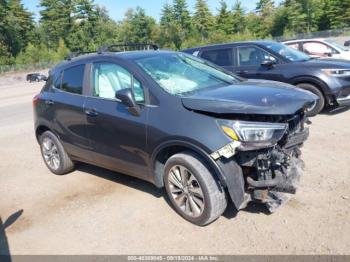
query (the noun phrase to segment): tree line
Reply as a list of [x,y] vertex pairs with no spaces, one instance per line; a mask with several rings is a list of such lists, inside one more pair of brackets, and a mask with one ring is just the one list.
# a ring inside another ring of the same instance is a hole
[[20,0],[0,0],[0,65],[9,64],[24,64],[51,61],[58,61],[64,58],[70,50],[92,51],[97,49],[101,45],[119,42],[152,42],[157,43],[164,48],[179,49],[203,44],[252,39],[262,39],[280,36],[291,36],[297,33],[301,33],[332,29],[340,29],[350,27],[350,0],[285,0],[277,6],[273,0],[259,0],[254,10],[247,12],[243,7],[241,1],[219,1],[215,16],[210,10],[206,0],[197,0],[191,13],[186,0],[174,0],[163,5],[159,22],[149,16],[143,8],[139,7],[127,10],[123,19],[119,21],[115,21],[110,17],[106,8],[98,5],[92,0],[39,0],[40,14],[38,22],[34,19],[34,15],[25,8]]

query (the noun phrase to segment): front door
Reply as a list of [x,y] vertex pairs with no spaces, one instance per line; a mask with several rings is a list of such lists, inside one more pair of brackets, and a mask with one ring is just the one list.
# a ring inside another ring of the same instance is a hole
[[[250,79],[262,79],[279,81],[283,81],[283,77],[279,69],[278,59],[272,55],[258,46],[251,45],[247,46],[240,46],[236,48],[237,56],[237,64],[233,72],[242,77]],[[276,64],[272,67],[268,67],[261,64],[265,61],[272,61]]]
[[[118,64],[110,62],[100,62],[92,64],[92,74],[90,83],[91,87],[91,93],[86,99],[84,109],[88,120],[87,129],[93,148],[93,160],[100,165],[127,174],[143,178],[145,179],[147,175],[147,156],[145,152],[146,148],[146,131],[147,107],[143,106],[145,102],[145,98],[143,86],[126,68]],[[135,100],[141,105],[141,114],[138,116],[133,115],[128,111],[127,106],[114,98],[117,91],[126,88],[132,88]]]

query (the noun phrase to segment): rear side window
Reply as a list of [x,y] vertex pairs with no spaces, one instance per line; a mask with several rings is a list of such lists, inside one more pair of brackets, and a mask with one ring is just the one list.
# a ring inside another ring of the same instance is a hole
[[67,69],[63,71],[62,76],[62,80],[60,85],[54,85],[64,91],[76,94],[82,94],[83,84],[84,75],[84,71],[85,65],[79,65]]
[[299,50],[299,43],[286,43],[286,45],[297,50]]
[[222,66],[231,66],[233,65],[232,60],[233,62],[232,55],[233,53],[231,48],[227,48],[229,49],[222,49],[203,51],[201,57],[217,65]]

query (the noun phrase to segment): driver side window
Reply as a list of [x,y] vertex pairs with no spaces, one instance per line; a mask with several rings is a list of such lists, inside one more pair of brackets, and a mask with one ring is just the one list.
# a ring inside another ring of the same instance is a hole
[[120,90],[130,88],[133,90],[134,97],[136,102],[140,103],[144,103],[144,92],[143,88],[141,84],[135,77],[122,67],[116,64],[110,63],[95,63],[93,66],[93,96],[98,97],[110,99],[115,99],[115,93]]
[[267,52],[257,47],[253,46],[248,46],[244,47],[238,47],[237,51],[238,53],[238,61],[240,66],[244,66],[259,65],[264,61],[269,60],[276,62],[276,58],[272,56]]

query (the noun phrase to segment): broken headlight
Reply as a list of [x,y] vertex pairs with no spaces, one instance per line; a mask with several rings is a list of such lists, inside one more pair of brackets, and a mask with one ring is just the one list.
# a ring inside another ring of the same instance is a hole
[[245,143],[258,146],[268,146],[276,144],[283,136],[288,128],[288,124],[282,123],[255,122],[241,121],[218,120],[218,123],[224,133],[234,140],[242,142],[243,147]]

